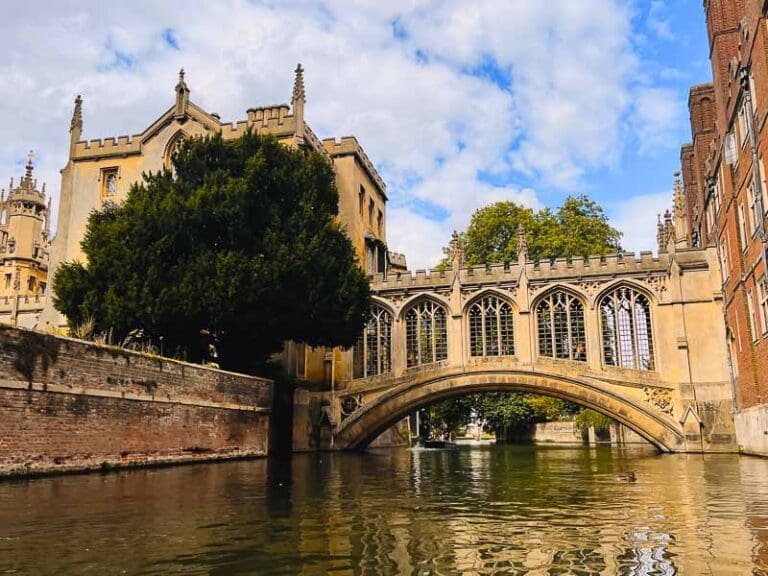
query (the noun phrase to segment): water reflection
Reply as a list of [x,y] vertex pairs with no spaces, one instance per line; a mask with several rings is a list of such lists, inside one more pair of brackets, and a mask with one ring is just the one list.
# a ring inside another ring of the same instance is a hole
[[730,456],[658,456],[650,451],[577,448],[480,447],[466,450],[435,452],[382,451],[365,454],[331,454],[300,456],[289,462],[256,461],[129,472],[97,476],[75,476],[0,484],[0,574],[269,574],[312,575],[450,574],[577,575],[767,574],[768,565],[768,460]]

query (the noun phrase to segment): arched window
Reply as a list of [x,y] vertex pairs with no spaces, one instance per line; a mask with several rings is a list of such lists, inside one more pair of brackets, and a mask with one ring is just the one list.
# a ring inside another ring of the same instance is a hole
[[354,348],[353,367],[353,378],[361,378],[391,372],[392,316],[384,307],[374,305],[371,310],[370,317]]
[[173,164],[173,157],[181,148],[187,136],[182,132],[178,132],[170,139],[166,147],[164,163],[167,168],[172,171],[175,176],[175,168]]
[[600,309],[602,325],[603,355],[606,365],[645,370],[655,370],[655,362],[653,348],[650,304],[648,298],[643,294],[627,286],[621,286],[604,296],[600,302]]
[[587,361],[585,321],[584,323],[584,307],[580,299],[564,291],[556,291],[551,293],[539,302],[536,308],[538,335],[538,347],[539,355],[554,358],[581,361]]
[[514,334],[512,308],[508,302],[497,296],[490,295],[483,298],[471,306],[469,310],[470,352],[472,357],[493,356],[503,356],[514,355]]
[[447,315],[444,307],[430,300],[424,300],[410,308],[406,314],[406,340],[407,366],[411,367],[439,361],[447,359]]

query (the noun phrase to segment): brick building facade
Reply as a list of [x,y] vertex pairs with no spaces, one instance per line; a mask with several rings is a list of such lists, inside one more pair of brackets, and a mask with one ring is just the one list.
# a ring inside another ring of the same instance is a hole
[[713,82],[691,88],[689,101],[692,142],[682,147],[681,156],[689,239],[694,244],[717,245],[722,271],[724,314],[728,338],[736,408],[737,437],[743,452],[768,454],[768,271],[766,265],[766,210],[768,206],[768,191],[764,160],[768,155],[768,43],[767,1],[763,0],[704,0]]

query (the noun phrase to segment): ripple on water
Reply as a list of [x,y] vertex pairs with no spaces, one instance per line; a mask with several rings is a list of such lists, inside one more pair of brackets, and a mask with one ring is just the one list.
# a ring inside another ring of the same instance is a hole
[[658,456],[646,450],[480,447],[442,452],[379,451],[366,454],[298,455],[289,466],[257,461],[127,472],[98,476],[75,476],[0,484],[0,573],[45,574],[416,574],[603,574],[642,575],[693,574],[768,574],[768,460],[730,456]]

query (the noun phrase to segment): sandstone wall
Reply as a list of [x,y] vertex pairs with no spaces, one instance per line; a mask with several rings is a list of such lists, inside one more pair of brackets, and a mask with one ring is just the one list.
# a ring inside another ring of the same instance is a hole
[[0,326],[0,476],[206,460],[266,455],[268,447],[268,426],[272,389],[270,381],[105,346],[18,329]]

